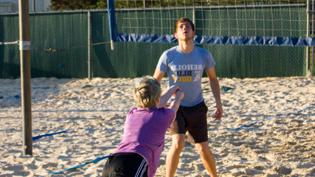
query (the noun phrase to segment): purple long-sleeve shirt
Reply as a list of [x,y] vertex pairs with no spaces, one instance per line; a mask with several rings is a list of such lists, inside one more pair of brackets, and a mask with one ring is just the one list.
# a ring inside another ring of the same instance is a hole
[[154,108],[147,109],[143,108],[132,108],[127,115],[124,127],[124,131],[122,139],[115,153],[132,152],[137,153],[145,158],[148,164],[148,177],[153,177],[159,165],[160,157],[164,147],[164,139],[167,129],[175,117],[175,111],[171,109],[165,108]]

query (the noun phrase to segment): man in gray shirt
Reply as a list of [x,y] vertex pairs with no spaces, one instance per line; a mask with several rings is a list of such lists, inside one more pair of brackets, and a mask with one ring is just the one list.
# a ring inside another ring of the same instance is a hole
[[205,103],[202,94],[201,81],[204,70],[207,73],[216,104],[216,111],[214,117],[217,119],[221,119],[223,112],[220,95],[220,87],[216,75],[215,66],[215,62],[211,54],[205,49],[195,46],[193,41],[195,33],[194,25],[190,19],[186,18],[181,18],[176,21],[176,29],[174,34],[178,41],[178,45],[167,50],[161,55],[153,77],[160,81],[166,73],[169,80],[169,86],[177,85],[183,92],[185,96],[177,113],[176,118],[171,127],[172,141],[172,146],[168,153],[166,161],[166,177],[174,177],[176,170],[179,161],[180,154],[184,148],[185,134],[187,130],[194,140],[195,146],[208,173],[211,177],[215,177],[217,176],[215,160],[211,151],[208,145],[207,116],[208,109]]

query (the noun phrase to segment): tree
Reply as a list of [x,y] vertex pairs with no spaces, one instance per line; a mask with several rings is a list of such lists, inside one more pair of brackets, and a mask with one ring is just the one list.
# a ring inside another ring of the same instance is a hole
[[52,9],[55,10],[67,10],[84,9],[91,9],[96,8],[97,2],[97,0],[52,0],[51,5]]
[[[199,6],[213,6],[218,5],[222,6],[227,5],[233,5],[248,4],[246,5],[255,4],[277,4],[282,3],[286,4],[291,3],[305,3],[305,0],[279,0],[275,1],[267,0],[250,0],[252,1],[244,0],[221,0],[219,1],[199,0],[153,0],[155,1],[150,0],[115,0],[115,6],[117,9],[126,8],[139,8],[148,7],[146,8],[155,7],[169,7],[188,6],[193,6],[191,5]],[[85,9],[103,9],[107,7],[107,0],[52,0],[52,10],[64,10]]]

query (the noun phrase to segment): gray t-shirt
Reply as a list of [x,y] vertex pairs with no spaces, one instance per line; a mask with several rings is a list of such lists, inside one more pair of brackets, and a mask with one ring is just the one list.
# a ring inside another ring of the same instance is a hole
[[181,106],[185,106],[190,107],[198,104],[203,101],[202,91],[201,86],[201,80],[203,73],[205,70],[215,66],[215,62],[210,52],[205,49],[195,46],[192,52],[188,53],[184,53],[179,50],[178,45],[165,51],[161,56],[157,65],[157,68],[162,72],[167,73],[169,81],[169,86],[175,85],[180,87],[183,91],[185,95],[181,103]]

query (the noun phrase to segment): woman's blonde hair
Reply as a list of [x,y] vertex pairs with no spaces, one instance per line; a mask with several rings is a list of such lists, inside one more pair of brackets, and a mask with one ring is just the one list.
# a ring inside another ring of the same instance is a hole
[[136,80],[134,91],[134,98],[138,107],[146,108],[150,108],[156,106],[156,102],[159,98],[161,94],[161,89],[160,84],[157,80],[150,76],[145,76]]

